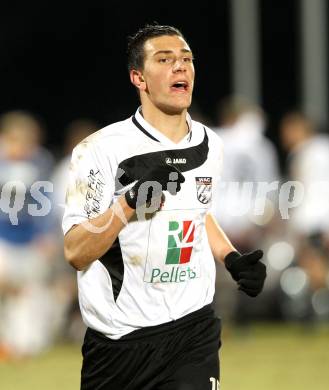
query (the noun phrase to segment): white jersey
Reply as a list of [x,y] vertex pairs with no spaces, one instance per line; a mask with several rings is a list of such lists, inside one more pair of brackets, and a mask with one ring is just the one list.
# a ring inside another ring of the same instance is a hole
[[174,320],[193,312],[212,302],[215,283],[215,264],[209,245],[205,228],[205,217],[211,206],[213,186],[218,180],[222,163],[222,149],[220,139],[213,131],[187,117],[190,131],[182,141],[176,144],[146,122],[138,110],[136,114],[129,119],[109,125],[85,139],[73,151],[63,225],[64,235],[74,225],[95,217],[104,212],[158,160],[173,164],[183,173],[185,180],[179,193],[175,196],[164,190],[165,201],[160,210],[153,214],[131,219],[119,234],[118,238],[109,251],[85,270],[78,272],[79,301],[83,319],[86,325],[113,339],[117,339],[139,328],[157,325]]

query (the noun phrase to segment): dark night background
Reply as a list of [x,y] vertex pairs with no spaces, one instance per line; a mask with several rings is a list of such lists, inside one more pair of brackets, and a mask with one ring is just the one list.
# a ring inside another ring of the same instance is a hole
[[[195,54],[196,78],[194,98],[203,112],[213,123],[216,119],[215,110],[217,101],[231,93],[230,34],[229,0],[214,1],[204,0],[200,2],[144,2],[98,1],[83,3],[67,2],[63,5],[38,1],[30,2],[11,2],[1,6],[0,27],[1,72],[0,77],[0,113],[13,109],[27,109],[43,118],[47,132],[46,145],[55,150],[62,143],[65,126],[68,122],[79,117],[88,117],[97,121],[100,126],[122,119],[132,114],[138,104],[135,91],[130,84],[126,67],[126,38],[147,22],[157,21],[162,24],[172,24],[183,31]],[[262,105],[268,115],[268,134],[276,143],[276,123],[283,113],[299,104],[298,24],[297,1],[260,1],[260,22],[262,86]]]

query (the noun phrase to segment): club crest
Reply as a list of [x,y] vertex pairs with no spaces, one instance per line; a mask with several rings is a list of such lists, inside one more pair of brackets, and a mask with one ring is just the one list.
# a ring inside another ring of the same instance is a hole
[[202,204],[206,204],[210,202],[211,201],[212,193],[212,177],[195,177],[196,182],[197,198]]

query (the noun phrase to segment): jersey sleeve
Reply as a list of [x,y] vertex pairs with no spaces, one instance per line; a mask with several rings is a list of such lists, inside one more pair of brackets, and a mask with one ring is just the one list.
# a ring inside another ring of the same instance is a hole
[[106,211],[110,205],[113,197],[115,184],[111,168],[109,163],[92,142],[81,142],[73,151],[68,176],[68,184],[65,202],[65,210],[63,218],[62,227],[64,235],[70,230],[72,226],[96,217]]

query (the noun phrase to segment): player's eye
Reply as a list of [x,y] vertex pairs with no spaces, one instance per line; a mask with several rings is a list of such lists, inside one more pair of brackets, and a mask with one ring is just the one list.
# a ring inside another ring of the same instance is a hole
[[159,62],[162,63],[170,63],[171,62],[171,58],[166,57],[166,59],[164,56],[163,58],[159,58]]
[[193,58],[191,57],[184,57],[183,60],[184,62],[189,63],[193,62]]

